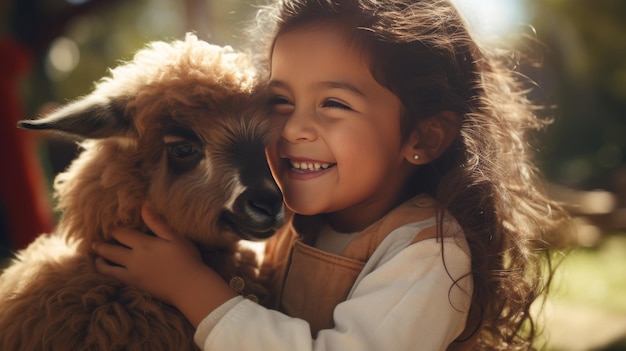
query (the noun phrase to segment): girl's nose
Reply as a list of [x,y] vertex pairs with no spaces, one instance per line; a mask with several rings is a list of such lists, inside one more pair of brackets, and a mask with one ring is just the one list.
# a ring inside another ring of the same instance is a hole
[[314,141],[317,137],[317,132],[315,128],[315,117],[311,113],[295,110],[287,119],[282,131],[281,136],[288,141],[294,143]]

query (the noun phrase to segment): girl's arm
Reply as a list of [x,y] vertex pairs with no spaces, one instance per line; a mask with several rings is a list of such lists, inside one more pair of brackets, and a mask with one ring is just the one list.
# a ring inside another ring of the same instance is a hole
[[205,317],[222,304],[236,296],[234,292],[215,271],[203,263],[199,250],[187,239],[174,233],[161,218],[152,211],[147,204],[142,209],[142,216],[146,224],[156,236],[150,236],[141,232],[129,229],[118,229],[111,234],[121,245],[102,243],[95,243],[93,249],[100,256],[95,260],[96,269],[101,273],[118,279],[125,283],[145,290],[155,297],[176,307],[196,327]]

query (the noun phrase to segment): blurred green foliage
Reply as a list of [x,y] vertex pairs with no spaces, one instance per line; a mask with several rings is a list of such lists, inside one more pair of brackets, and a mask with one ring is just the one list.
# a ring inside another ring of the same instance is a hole
[[[246,1],[216,1],[194,0],[177,1],[163,0],[103,0],[19,0],[8,8],[13,11],[12,24],[8,29],[17,38],[29,46],[38,46],[32,51],[35,55],[33,71],[23,88],[27,111],[30,117],[37,114],[42,105],[50,101],[60,103],[88,93],[93,87],[95,82],[107,74],[107,70],[132,57],[134,53],[151,41],[181,39],[187,31],[195,31],[200,38],[220,44],[231,44],[238,41],[235,34],[241,20],[248,18],[252,7]],[[50,51],[59,37],[69,40],[78,46],[80,56],[76,67],[68,72],[53,72],[50,66]],[[57,38],[46,38],[45,32],[57,30]],[[32,22],[43,21],[38,27],[39,33],[32,29]],[[63,21],[48,21],[44,18],[62,17]],[[81,6],[86,7],[91,4],[84,12],[79,10]]]
[[533,15],[530,20],[536,29],[537,37],[545,46],[543,67],[535,77],[549,98],[547,102],[556,105],[554,124],[542,141],[543,158],[542,167],[550,178],[560,183],[581,188],[604,188],[615,191],[618,186],[616,176],[623,171],[626,159],[626,41],[623,36],[626,32],[626,2],[621,0],[525,0]]

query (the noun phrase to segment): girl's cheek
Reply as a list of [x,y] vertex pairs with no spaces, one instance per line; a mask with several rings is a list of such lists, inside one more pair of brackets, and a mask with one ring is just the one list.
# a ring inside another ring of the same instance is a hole
[[286,119],[279,116],[273,115],[269,115],[269,119],[268,144],[266,145],[272,145],[278,142],[281,136],[283,128],[284,128]]
[[284,123],[272,122],[271,125],[268,138],[268,145],[274,145],[278,143],[281,136],[284,125]]
[[279,164],[280,160],[278,156],[276,147],[276,143],[272,144],[270,144],[265,150],[266,159],[268,163],[272,175],[277,183],[279,183],[279,179],[278,175],[279,171]]

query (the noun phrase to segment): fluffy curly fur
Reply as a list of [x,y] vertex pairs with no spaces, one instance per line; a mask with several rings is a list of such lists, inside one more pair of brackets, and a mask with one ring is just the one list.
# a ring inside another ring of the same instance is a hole
[[210,45],[189,34],[184,41],[153,43],[136,54],[133,60],[112,70],[111,75],[98,83],[93,93],[39,120],[21,122],[22,127],[33,129],[51,129],[83,137],[82,152],[66,171],[55,178],[55,193],[62,216],[54,233],[42,235],[16,257],[0,278],[0,350],[195,350],[192,326],[176,310],[153,299],[146,293],[95,272],[91,242],[109,240],[112,227],[124,226],[145,229],[140,216],[141,203],[148,200],[172,227],[198,244],[206,254],[207,260],[226,278],[236,274],[258,280],[254,256],[238,246],[239,238],[265,239],[283,222],[282,197],[271,176],[262,151],[268,131],[264,117],[264,98],[256,90],[257,76],[249,57],[230,48]]

